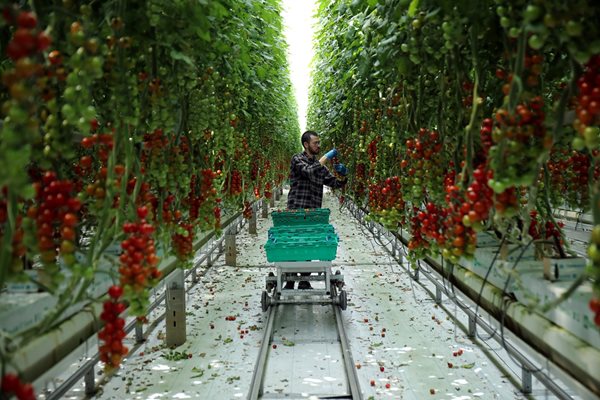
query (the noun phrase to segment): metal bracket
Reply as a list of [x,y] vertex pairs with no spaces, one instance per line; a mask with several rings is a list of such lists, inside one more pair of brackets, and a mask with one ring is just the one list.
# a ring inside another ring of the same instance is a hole
[[471,314],[469,314],[468,319],[468,332],[467,334],[469,338],[474,338],[476,335],[477,327],[476,316]]
[[136,343],[141,343],[144,341],[143,330],[143,324],[140,322],[136,322],[135,327],[135,339]]
[[93,396],[96,392],[95,381],[95,368],[92,366],[86,373],[84,377],[85,390],[85,394],[89,396]]
[[521,366],[521,374],[522,388],[522,392],[525,394],[531,394],[532,392],[532,374],[530,370],[524,366]]
[[248,230],[249,228],[249,234],[257,234],[257,218],[256,213],[257,215],[257,210],[256,203],[252,203],[252,215],[249,221]]

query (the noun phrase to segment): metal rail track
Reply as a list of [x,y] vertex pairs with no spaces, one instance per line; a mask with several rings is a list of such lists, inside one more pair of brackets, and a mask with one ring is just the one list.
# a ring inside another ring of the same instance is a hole
[[[248,393],[248,400],[255,400],[260,399],[263,395],[263,385],[273,337],[275,321],[280,307],[284,307],[284,303],[281,302],[275,305],[271,305],[268,310],[264,333]],[[323,399],[345,399],[362,400],[362,396],[358,382],[358,378],[354,364],[342,318],[340,305],[331,302],[330,305],[333,309],[338,339],[340,343],[344,367],[350,392],[345,394],[319,395],[318,398]],[[336,288],[332,286],[332,297],[335,298],[336,294]]]

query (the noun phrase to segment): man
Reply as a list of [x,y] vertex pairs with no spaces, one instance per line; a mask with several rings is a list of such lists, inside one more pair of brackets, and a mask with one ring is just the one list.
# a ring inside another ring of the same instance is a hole
[[[321,208],[323,192],[323,184],[332,188],[338,188],[343,187],[346,183],[346,179],[339,180],[334,177],[324,165],[328,161],[337,156],[337,150],[333,149],[328,152],[317,161],[316,157],[320,152],[320,139],[317,133],[313,131],[305,131],[301,139],[304,152],[297,154],[292,157],[290,170],[290,190],[288,196],[287,209]],[[334,168],[340,175],[345,176],[347,171],[343,164],[335,164]]]
[[[307,131],[302,134],[301,140],[304,151],[292,157],[290,169],[290,190],[288,196],[287,209],[304,209],[321,208],[322,204],[323,190],[323,184],[332,188],[342,188],[346,183],[345,175],[347,174],[346,167],[342,164],[335,164],[334,168],[343,178],[339,180],[325,167],[325,163],[337,156],[337,150],[334,148],[317,160],[316,156],[320,153],[320,139],[317,133],[313,131]],[[297,289],[311,289],[311,284],[307,281],[300,281]],[[287,289],[294,289],[294,281],[288,281],[284,288]],[[303,273],[304,277],[311,273]]]

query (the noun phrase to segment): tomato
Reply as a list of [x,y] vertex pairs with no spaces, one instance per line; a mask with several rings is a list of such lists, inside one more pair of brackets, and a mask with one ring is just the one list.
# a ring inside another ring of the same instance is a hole
[[35,400],[35,395],[33,386],[29,383],[28,383],[20,385],[15,391],[15,396],[20,400]]
[[107,292],[110,297],[114,299],[117,299],[121,297],[123,293],[123,289],[121,286],[113,285],[108,290],[108,292]]
[[15,392],[17,388],[21,385],[19,377],[15,374],[11,373],[7,373],[7,374],[3,376],[1,385],[3,392],[9,392],[7,393]]
[[73,253],[75,250],[75,245],[72,241],[68,240],[63,240],[61,243],[60,250],[61,252],[66,253]]
[[589,307],[593,312],[597,314],[600,313],[600,298],[592,298],[589,302]]
[[148,213],[148,209],[146,206],[142,206],[137,208],[137,212],[138,218],[142,219],[146,218],[146,217]]
[[78,218],[75,214],[71,213],[66,213],[63,218],[63,226],[72,227],[76,226],[77,222],[78,222]]
[[46,50],[50,45],[52,43],[52,39],[46,31],[40,31],[37,36],[36,40],[37,44],[37,50],[41,52],[42,51]]
[[20,12],[17,18],[17,25],[21,28],[32,29],[36,27],[37,25],[37,17],[35,13],[26,11]]

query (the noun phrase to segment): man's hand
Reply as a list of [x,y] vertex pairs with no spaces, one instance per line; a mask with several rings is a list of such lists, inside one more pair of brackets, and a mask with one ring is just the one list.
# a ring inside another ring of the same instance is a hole
[[336,149],[334,147],[333,149],[326,153],[325,156],[328,160],[332,160],[333,158],[337,156],[338,153]]
[[348,172],[347,169],[344,164],[340,163],[336,164],[334,164],[334,170],[339,174],[342,176],[346,176]]

